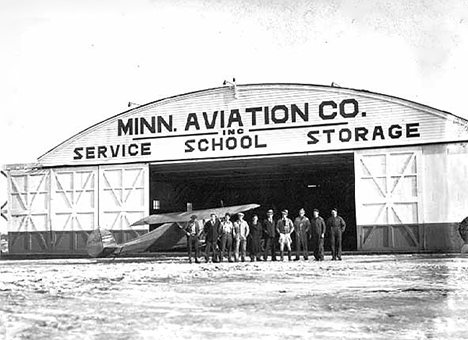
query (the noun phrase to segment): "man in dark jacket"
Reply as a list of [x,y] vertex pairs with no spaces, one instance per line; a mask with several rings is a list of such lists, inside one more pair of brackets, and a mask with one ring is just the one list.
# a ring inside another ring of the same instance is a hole
[[342,233],[345,231],[346,225],[345,221],[341,217],[337,215],[337,209],[335,208],[331,210],[331,216],[327,220],[326,224],[327,224],[328,231],[330,235],[332,255],[332,260],[337,260],[335,259],[341,260],[342,246]]
[[258,220],[258,215],[254,215],[250,224],[249,240],[250,246],[250,253],[251,261],[253,262],[257,260],[260,261],[261,244],[262,232],[262,225]]
[[313,212],[313,216],[310,221],[311,225],[311,231],[310,236],[312,239],[312,246],[314,254],[315,261],[324,261],[324,237],[326,229],[325,221],[319,215],[319,210],[314,208]]
[[276,233],[276,224],[273,218],[274,213],[271,208],[267,213],[267,218],[264,220],[263,225],[264,247],[264,261],[267,261],[268,255],[268,251],[272,250],[271,251],[271,255],[272,261],[276,261],[275,241]]
[[206,241],[205,258],[206,262],[208,262],[210,253],[212,248],[213,253],[212,262],[218,262],[218,251],[217,246],[219,233],[220,223],[218,218],[216,214],[212,213],[209,221],[205,223],[204,227],[205,241]]

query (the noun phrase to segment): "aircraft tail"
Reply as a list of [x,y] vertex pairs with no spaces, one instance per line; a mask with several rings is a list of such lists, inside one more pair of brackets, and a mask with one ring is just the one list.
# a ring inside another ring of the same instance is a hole
[[106,229],[96,228],[88,237],[86,248],[87,252],[89,256],[94,257],[104,257],[109,255],[115,252],[120,247],[116,242],[110,231]]

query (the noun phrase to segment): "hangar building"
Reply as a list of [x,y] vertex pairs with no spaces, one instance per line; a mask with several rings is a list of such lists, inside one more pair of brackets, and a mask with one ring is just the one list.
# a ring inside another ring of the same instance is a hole
[[334,206],[348,223],[344,238],[344,249],[368,251],[448,251],[458,249],[463,242],[456,231],[457,224],[468,214],[468,121],[449,113],[407,100],[363,90],[304,84],[264,84],[236,85],[232,84],[154,101],[111,117],[73,136],[38,158],[38,163],[4,166],[8,179],[9,247],[11,254],[84,254],[87,235],[98,226],[111,230],[119,243],[148,231],[148,227],[129,227],[134,221],[153,213],[253,203],[262,205],[256,212],[262,217],[270,207],[277,211],[288,207],[292,218],[302,206],[310,217],[313,208],[319,208],[322,216],[327,217]]

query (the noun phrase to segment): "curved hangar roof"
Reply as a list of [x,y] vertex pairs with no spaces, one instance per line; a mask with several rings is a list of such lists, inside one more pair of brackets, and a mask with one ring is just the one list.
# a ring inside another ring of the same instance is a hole
[[90,127],[67,140],[40,157],[38,162],[44,166],[106,164],[179,161],[206,159],[217,159],[266,155],[337,152],[346,150],[468,141],[468,121],[446,112],[400,98],[354,89],[314,85],[290,84],[252,84],[220,87],[171,97],[146,104],[119,114]]

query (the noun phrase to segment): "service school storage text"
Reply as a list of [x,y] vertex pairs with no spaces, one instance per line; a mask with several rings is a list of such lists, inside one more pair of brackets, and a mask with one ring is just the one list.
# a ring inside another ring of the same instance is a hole
[[[165,141],[171,140],[174,153],[183,153],[187,155],[216,153],[225,152],[230,155],[238,151],[256,150],[261,153],[269,148],[277,149],[277,145],[270,146],[275,138],[301,145],[307,150],[316,150],[312,146],[324,144],[353,144],[361,145],[366,142],[416,138],[421,136],[418,122],[414,122],[383,124],[372,126],[376,122],[375,113],[367,110],[362,110],[360,102],[355,98],[346,98],[339,100],[326,100],[316,103],[308,102],[288,104],[253,106],[220,110],[208,110],[199,112],[173,113],[154,115],[141,115],[115,120],[114,134],[120,142],[115,144],[84,146],[76,146],[73,151],[73,160],[87,159],[128,158],[151,156],[155,150],[168,145]],[[371,116],[374,115],[370,124],[366,124]]]

